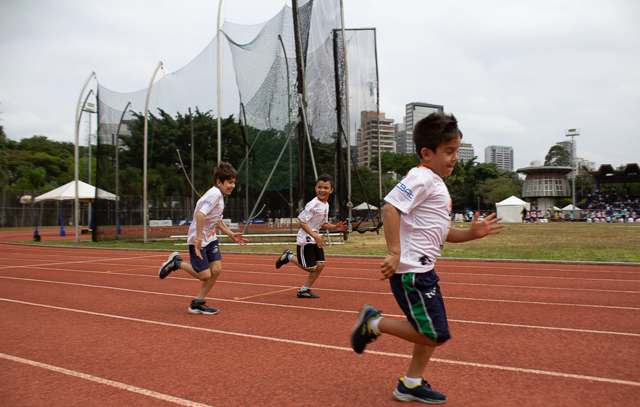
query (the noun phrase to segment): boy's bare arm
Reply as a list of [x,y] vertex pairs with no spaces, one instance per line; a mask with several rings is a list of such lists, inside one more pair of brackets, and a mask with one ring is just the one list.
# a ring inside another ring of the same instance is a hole
[[344,221],[340,221],[335,224],[327,223],[321,224],[321,228],[329,230],[346,231],[346,222]]
[[446,241],[453,243],[459,243],[481,238],[491,234],[497,234],[503,229],[503,225],[499,224],[500,218],[497,218],[495,213],[492,213],[481,221],[477,221],[477,216],[474,217],[471,223],[471,227],[467,229],[463,229],[453,228],[449,230]]
[[399,232],[400,228],[400,212],[393,205],[386,203],[383,209],[383,214],[384,232],[388,253],[381,266],[382,279],[390,278],[395,272],[398,266],[400,258],[400,236]]
[[243,237],[242,233],[237,233],[232,231],[226,224],[222,219],[217,222],[217,227],[234,241],[234,242],[239,243],[243,243],[248,242],[246,241],[248,240]]
[[203,230],[206,219],[205,215],[202,212],[198,211],[197,212],[194,220],[196,224],[196,228],[195,243],[194,247],[197,257],[202,258],[201,251],[201,246],[203,239],[202,234],[203,236]]

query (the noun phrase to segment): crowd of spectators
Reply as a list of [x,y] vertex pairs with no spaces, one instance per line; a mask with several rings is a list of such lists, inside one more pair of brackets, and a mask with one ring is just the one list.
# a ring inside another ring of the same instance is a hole
[[640,221],[640,196],[620,195],[615,193],[601,192],[598,191],[590,194],[587,199],[587,204],[582,208],[583,216],[587,222],[605,222],[609,223],[616,222],[635,222]]

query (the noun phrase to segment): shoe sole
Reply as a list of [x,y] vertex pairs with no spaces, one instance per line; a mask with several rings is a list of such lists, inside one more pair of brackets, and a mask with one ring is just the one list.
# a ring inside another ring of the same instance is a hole
[[170,272],[162,278],[162,270],[172,261],[175,256],[179,255],[179,252],[172,252],[167,259],[160,268],[158,272],[158,275],[160,279],[166,278],[171,272]]
[[393,392],[393,397],[398,401],[408,402],[415,401],[420,402],[426,404],[442,404],[446,403],[446,400],[440,400],[424,399],[408,394],[400,393],[396,388]]
[[196,309],[191,309],[193,308],[189,307],[187,309],[190,314],[194,314],[211,315],[215,315],[219,313],[220,311],[219,309],[213,312],[207,312]]

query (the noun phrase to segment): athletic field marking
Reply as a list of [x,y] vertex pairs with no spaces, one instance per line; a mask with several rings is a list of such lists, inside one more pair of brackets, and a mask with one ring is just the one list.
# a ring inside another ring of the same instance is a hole
[[[557,287],[517,285],[492,284],[484,283],[474,283],[452,282],[441,281],[440,285],[460,285],[479,286],[509,288],[534,289],[544,290],[571,291],[604,292],[609,293],[640,294],[640,291],[620,290],[597,289],[585,288]],[[119,272],[79,269],[57,268],[36,266],[32,266],[31,269],[44,270],[48,271],[52,270],[69,272],[86,273],[117,275],[137,277],[157,278],[156,274],[125,273]],[[380,279],[337,276],[328,275],[324,278],[343,279],[354,279],[370,281],[380,281]],[[273,277],[274,273],[262,272],[241,272],[229,270],[225,270],[224,273],[237,274],[247,273],[252,274],[269,275]],[[300,274],[282,273],[277,275],[286,276],[298,277]],[[187,280],[191,280],[190,278],[178,277],[173,276],[168,278]],[[217,280],[220,282],[233,283],[227,280]],[[244,283],[250,284],[263,285],[259,283]]]
[[[453,319],[449,318],[449,321],[464,324],[471,324],[493,326],[498,326],[529,329],[537,329],[555,331],[609,335],[640,337],[639,333],[633,333],[610,331],[603,331],[584,329],[520,324],[482,321],[476,321]],[[360,311],[294,305],[249,301],[225,298],[211,297],[206,297],[207,300],[236,303],[241,304],[265,306],[288,309],[353,314],[358,314]],[[170,293],[166,293],[132,289],[109,286],[94,285],[44,280],[26,279],[14,277],[6,277],[0,276],[2,278],[17,280],[23,280],[55,284],[77,286],[145,294],[184,298],[192,298],[192,295]],[[404,319],[404,315],[384,313],[385,316]],[[288,289],[294,289],[298,287],[291,287]]]
[[[4,269],[15,268],[20,268],[43,267],[54,266],[59,265],[78,264],[98,262],[104,262],[114,260],[132,260],[137,259],[154,257],[158,257],[157,253],[156,255],[149,255],[132,257],[114,258],[108,258],[84,260],[71,261],[48,263],[43,263],[32,265],[18,265],[0,266],[0,270]],[[122,266],[127,266],[125,265],[119,265]]]
[[[155,325],[213,333],[253,339],[263,340],[273,342],[305,346],[324,349],[353,352],[351,348],[333,345],[282,338],[273,337],[200,327],[129,317],[119,315],[102,313],[70,308],[54,306],[24,301],[0,298],[3,301],[31,306],[47,308],[77,313]],[[602,377],[541,370],[472,362],[435,358],[431,361],[442,363],[488,369],[493,369],[519,373],[524,373],[565,378],[571,379],[603,382],[605,383],[635,386],[640,387],[640,382]],[[366,351],[369,354],[410,359],[412,355],[389,352],[375,351]]]
[[[639,307],[605,305],[591,304],[567,303],[515,300],[465,297],[451,296],[445,296],[446,300],[479,301],[522,304],[530,304],[552,306],[562,306],[609,309],[615,309],[636,311],[640,311]],[[393,293],[378,291],[369,291],[327,288],[320,288],[316,287],[315,290],[320,291],[360,294],[366,294],[386,296],[391,296]],[[51,283],[57,283],[82,286],[103,288],[101,287],[114,288],[109,286],[105,286],[67,282],[61,282],[50,280],[44,280],[18,277],[4,276],[0,276],[0,278],[29,281]],[[280,288],[297,288],[297,286],[293,286],[270,284],[242,282],[222,280],[217,280],[217,283],[225,284],[254,286]],[[170,278],[191,281],[191,278],[177,277],[167,277]]]
[[[453,272],[439,269],[438,273],[443,276],[450,275],[473,277],[479,276],[484,277],[503,277],[526,278],[545,279],[568,280],[591,281],[640,282],[640,279],[625,279],[603,278],[593,278],[571,277],[556,276],[524,275],[496,274],[488,273],[469,273]],[[269,271],[240,270],[237,266],[248,267],[265,267],[270,269],[270,265],[266,267],[264,263],[260,264],[248,263],[244,262],[240,263],[225,261],[225,272],[229,271],[234,272],[241,272],[251,274],[262,274],[260,273],[273,274]],[[366,280],[378,280],[378,277],[352,277],[327,274],[323,274],[324,277],[330,277],[343,279]],[[354,271],[354,268],[337,267],[333,266],[326,266],[331,270],[337,270]],[[378,267],[371,269],[370,274],[379,274]],[[122,264],[112,263],[101,263],[111,265],[115,267],[122,267]],[[141,267],[158,268],[154,265],[139,265]],[[640,273],[625,272],[631,274],[640,275]],[[563,270],[559,269],[556,271],[574,271],[572,270]],[[605,271],[593,271],[599,273],[605,273]],[[617,273],[617,271],[610,271],[606,273]],[[233,271],[227,269],[233,266]],[[279,274],[284,275],[289,274],[280,272]],[[538,270],[530,270],[537,272]]]
[[270,295],[287,291],[290,291],[295,289],[298,287],[290,287],[284,289],[266,292],[244,297],[234,297],[234,300],[238,301],[255,298],[258,297],[266,296]]
[[[161,393],[120,382],[111,380],[96,376],[56,366],[3,353],[0,352],[0,358],[15,362],[45,369],[78,378],[109,386],[161,400],[183,406],[198,407],[205,407],[210,405],[200,403]],[[28,304],[32,306],[37,304]]]

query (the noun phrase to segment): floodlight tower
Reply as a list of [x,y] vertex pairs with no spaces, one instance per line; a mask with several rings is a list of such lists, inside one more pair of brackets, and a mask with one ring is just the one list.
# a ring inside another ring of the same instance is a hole
[[573,128],[571,129],[567,129],[565,136],[571,138],[571,156],[572,178],[572,201],[573,209],[575,212],[576,204],[576,178],[577,174],[576,159],[576,152],[575,137],[580,136],[579,129]]

